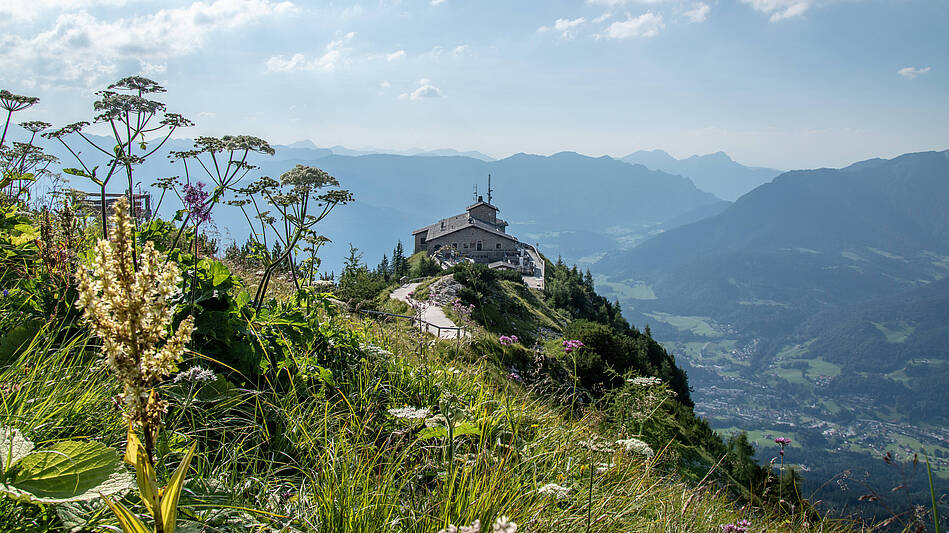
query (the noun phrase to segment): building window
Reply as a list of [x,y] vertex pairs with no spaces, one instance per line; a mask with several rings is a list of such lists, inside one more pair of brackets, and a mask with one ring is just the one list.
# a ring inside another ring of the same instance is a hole
[[426,244],[426,238],[423,236],[421,236],[420,239],[420,244],[422,245]]
[[480,241],[477,241],[477,250],[480,251],[482,250],[482,241],[478,240]]
[[452,248],[457,250],[458,249],[458,245],[457,242],[453,242],[452,244]]
[[497,243],[496,245],[496,249],[501,249],[501,243]]
[[467,249],[469,247],[468,243],[463,243],[463,248]]

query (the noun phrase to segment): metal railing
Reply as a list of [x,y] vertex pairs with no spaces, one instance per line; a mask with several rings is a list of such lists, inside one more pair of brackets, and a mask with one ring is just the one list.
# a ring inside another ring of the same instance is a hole
[[[430,333],[432,329],[437,330],[435,334],[438,338],[454,338],[459,339],[463,336],[467,334],[467,326],[440,326],[417,318],[413,316],[403,315],[384,312],[371,310],[361,310],[362,313],[378,317],[391,318],[404,318],[419,324],[421,330]],[[449,332],[449,336],[442,336],[442,330],[450,332],[455,331],[454,337]]]

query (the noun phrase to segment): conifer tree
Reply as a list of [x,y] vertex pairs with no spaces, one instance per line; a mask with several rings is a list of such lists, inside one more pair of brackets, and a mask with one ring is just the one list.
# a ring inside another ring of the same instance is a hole
[[394,278],[400,278],[408,274],[408,262],[404,255],[404,249],[400,239],[393,251],[392,266]]

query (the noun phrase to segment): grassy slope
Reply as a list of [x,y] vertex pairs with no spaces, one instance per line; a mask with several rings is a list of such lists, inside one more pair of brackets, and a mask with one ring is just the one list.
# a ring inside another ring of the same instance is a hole
[[[204,384],[165,384],[162,392],[172,403],[160,447],[160,462],[173,468],[187,444],[195,439],[200,445],[183,503],[192,518],[216,531],[245,531],[255,526],[288,531],[395,531],[434,532],[450,524],[490,523],[496,515],[506,515],[521,525],[520,531],[584,531],[589,512],[593,531],[710,531],[744,516],[764,531],[801,531],[802,523],[752,510],[739,511],[715,486],[682,484],[659,453],[658,461],[617,453],[594,453],[577,445],[596,434],[600,413],[590,410],[578,420],[548,395],[509,378],[497,340],[478,333],[471,343],[418,339],[408,324],[367,322],[344,314],[315,321],[326,337],[370,347],[345,355],[353,360],[326,383],[303,371],[316,358],[322,361],[332,353],[309,352],[291,340],[284,349],[292,356],[288,369],[270,373],[254,385],[236,374]],[[5,390],[0,411],[0,425],[18,427],[37,443],[67,438],[95,438],[119,449],[124,441],[122,423],[110,400],[118,388],[99,362],[96,350],[82,334],[72,334],[55,325],[37,335],[34,345],[4,365],[0,377]],[[63,526],[53,511],[0,500],[0,531],[43,531]],[[427,438],[421,423],[395,419],[386,410],[407,406],[451,413],[461,429],[472,430],[450,443],[437,435]],[[537,295],[504,284],[506,296],[529,304],[531,316],[516,317],[516,326],[556,325],[563,318],[538,304]],[[570,489],[561,501],[536,490],[551,482]],[[195,352],[181,367],[210,364]],[[266,330],[266,318],[247,324],[252,331]],[[837,530],[832,524],[815,524],[811,530]],[[590,464],[607,466],[602,471],[590,470]]]

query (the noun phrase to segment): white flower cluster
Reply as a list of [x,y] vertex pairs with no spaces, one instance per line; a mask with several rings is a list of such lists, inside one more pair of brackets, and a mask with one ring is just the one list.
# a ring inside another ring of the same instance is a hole
[[637,377],[626,380],[627,382],[640,387],[645,387],[656,386],[662,384],[662,380],[657,377]]
[[401,408],[388,409],[388,413],[397,418],[415,420],[427,418],[430,414],[430,409],[426,408],[403,407]]
[[616,443],[622,447],[627,453],[643,455],[647,457],[653,457],[654,452],[648,444],[636,438],[625,439],[617,440]]
[[391,357],[393,354],[389,351],[381,347],[368,343],[364,343],[359,346],[366,354],[371,355],[382,357]]
[[111,240],[100,240],[96,246],[91,275],[82,268],[77,272],[79,295],[77,307],[84,309],[84,318],[95,334],[102,339],[107,364],[123,384],[122,398],[127,406],[127,418],[133,422],[154,425],[168,405],[157,400],[150,401],[150,389],[164,377],[175,371],[194,329],[194,319],[190,316],[183,320],[174,334],[168,338],[174,312],[168,301],[176,292],[180,278],[179,269],[174,262],[164,263],[150,241],[145,244],[138,257],[136,271],[133,260],[134,244],[126,199],[120,199],[114,203],[114,216],[110,219],[114,227]]
[[174,383],[195,383],[195,384],[214,380],[216,376],[213,371],[197,366],[195,366],[185,371],[178,373],[173,380]]
[[596,452],[607,453],[612,453],[615,451],[610,442],[600,438],[592,438],[589,440],[581,441],[577,444],[583,448]]
[[[493,524],[491,533],[515,533],[517,529],[517,524],[509,519],[505,516],[501,516],[496,519]],[[446,528],[439,531],[439,533],[481,533],[481,525],[480,520],[477,520],[469,526],[465,527],[459,527],[454,525],[450,525]]]
[[567,498],[571,489],[567,487],[564,487],[554,483],[549,483],[537,489],[538,494],[552,497],[558,500]]

